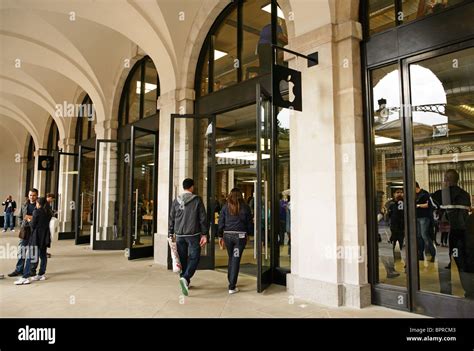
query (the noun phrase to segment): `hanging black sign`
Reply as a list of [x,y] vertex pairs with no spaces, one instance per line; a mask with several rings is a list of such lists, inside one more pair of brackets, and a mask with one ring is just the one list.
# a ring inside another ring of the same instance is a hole
[[41,171],[54,171],[54,157],[52,156],[39,156],[38,159],[38,170]]
[[273,65],[273,90],[272,94],[273,98],[273,104],[279,107],[293,109],[298,111],[302,111],[302,95],[301,72],[279,65]]

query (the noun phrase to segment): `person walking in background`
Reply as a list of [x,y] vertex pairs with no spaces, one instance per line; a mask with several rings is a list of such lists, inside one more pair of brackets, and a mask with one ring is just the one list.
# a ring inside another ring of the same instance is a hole
[[240,263],[247,241],[248,235],[253,235],[253,221],[251,209],[244,201],[240,189],[236,188],[231,190],[226,203],[223,207],[220,214],[218,228],[219,244],[221,247],[226,246],[228,255],[228,270],[229,294],[237,293],[239,290],[236,285],[240,268]]
[[184,192],[173,201],[170,211],[169,222],[169,229],[168,234],[171,239],[175,236],[179,258],[182,267],[182,271],[180,277],[180,284],[183,295],[188,296],[190,283],[191,279],[195,273],[200,259],[201,252],[201,248],[207,244],[208,222],[205,208],[202,199],[197,195],[193,194],[194,190],[194,181],[188,178],[183,181],[183,186]]
[[15,201],[13,200],[12,195],[9,195],[6,199],[2,204],[3,207],[4,205],[4,227],[3,232],[6,232],[9,226],[12,232],[14,232],[14,226],[15,228],[14,219],[14,215],[17,206]]
[[430,208],[430,194],[425,190],[420,188],[418,182],[416,182],[416,218],[417,230],[416,234],[417,242],[417,250],[418,260],[424,260],[424,256],[425,248],[427,247],[430,253],[431,257],[430,261],[435,263],[436,249],[433,243],[432,236],[432,212]]
[[[47,259],[47,249],[51,242],[51,237],[49,227],[49,222],[51,218],[51,212],[48,208],[46,198],[41,197],[36,200],[36,208],[33,212],[32,220],[30,221],[31,233],[28,244],[28,249],[25,266],[22,278],[21,278],[14,282],[15,285],[23,285],[30,284],[31,281],[42,281],[46,280],[45,271],[46,273]],[[38,265],[40,259],[41,260],[39,273],[37,276],[31,268]],[[30,281],[29,278],[32,274],[33,276]]]

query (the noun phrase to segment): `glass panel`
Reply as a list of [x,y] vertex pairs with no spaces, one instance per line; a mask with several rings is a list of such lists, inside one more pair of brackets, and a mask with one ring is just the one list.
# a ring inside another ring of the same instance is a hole
[[277,191],[279,195],[279,218],[278,239],[280,247],[279,254],[280,255],[279,264],[280,268],[290,269],[291,253],[291,218],[290,181],[290,109],[280,109],[277,117],[278,139],[278,178]]
[[200,79],[200,86],[199,90],[200,96],[203,96],[208,94],[209,77],[209,50],[207,46],[206,49],[206,54],[203,62],[201,74]]
[[374,162],[375,174],[376,206],[378,255],[378,282],[388,284],[406,287],[406,255],[404,225],[404,202],[403,179],[404,169],[401,143],[400,86],[398,66],[394,64],[371,71],[371,82],[373,103],[372,108],[373,127],[372,131],[375,139],[375,157]]
[[140,247],[153,245],[153,240],[154,220],[155,216],[154,211],[154,204],[156,201],[156,195],[154,191],[155,177],[155,154],[156,156],[155,144],[156,134],[145,134],[144,132],[136,130],[134,144],[133,175],[131,212],[132,216],[131,229],[132,227],[132,247]]
[[395,0],[369,0],[369,31],[370,35],[386,30],[395,26]]
[[449,7],[461,3],[465,0],[406,0],[402,1],[403,19],[404,23],[429,15],[434,14],[440,12]]
[[132,76],[129,83],[128,90],[128,119],[127,123],[132,123],[140,119],[140,105],[141,83],[141,65],[135,71]]
[[271,277],[267,276],[271,269],[271,258],[272,230],[271,221],[273,217],[271,211],[272,207],[271,194],[271,188],[270,186],[272,181],[271,172],[271,104],[269,100],[265,99],[261,101],[259,116],[261,129],[260,134],[260,154],[258,157],[261,164],[261,198],[256,200],[256,204],[261,204],[261,228],[256,228],[261,234],[256,238],[261,240],[261,277],[260,277],[262,286],[259,291],[265,288],[271,281]]
[[87,236],[91,234],[91,229],[93,222],[94,198],[94,181],[95,159],[95,150],[82,149],[80,171],[80,180],[79,207],[81,211],[79,219],[80,223],[78,223],[79,227],[79,236]]
[[[233,188],[237,187],[241,190],[243,197],[255,216],[255,195],[257,182],[256,155],[256,129],[255,104],[246,107],[224,113],[217,116],[216,147],[216,199],[218,203],[214,211],[215,225],[218,221],[220,210],[226,201],[227,196]],[[256,243],[254,235],[249,235],[246,246],[242,254],[240,272],[257,276]],[[216,240],[215,264],[216,268],[227,269],[228,263],[228,255],[226,250],[220,248]]]
[[421,290],[474,299],[474,261],[473,257],[474,217],[469,212],[474,193],[474,96],[470,88],[474,79],[474,47],[465,50],[419,62],[410,65],[411,94],[415,160],[415,177],[421,188],[417,188],[416,207],[417,242],[420,283]]
[[237,83],[237,73],[238,61],[236,64],[237,56],[237,9],[234,9],[216,32],[214,42],[214,84],[213,91],[217,91],[221,89],[234,84]]
[[99,145],[97,179],[97,206],[94,207],[97,212],[97,228],[95,228],[96,237],[95,241],[121,241],[124,237],[125,222],[124,217],[127,212],[123,199],[125,189],[124,184],[128,174],[124,155],[126,151],[124,143],[114,142],[101,142]]
[[150,116],[155,115],[157,111],[157,96],[159,89],[157,76],[157,72],[154,64],[151,59],[147,59],[145,65],[145,88],[143,116],[144,118]]
[[75,201],[74,195],[75,195],[74,187],[75,187],[78,175],[77,167],[76,156],[70,155],[59,154],[60,160],[60,165],[59,192],[56,199],[58,203],[58,209],[59,231],[62,232],[71,232],[75,230],[75,205],[73,201]]

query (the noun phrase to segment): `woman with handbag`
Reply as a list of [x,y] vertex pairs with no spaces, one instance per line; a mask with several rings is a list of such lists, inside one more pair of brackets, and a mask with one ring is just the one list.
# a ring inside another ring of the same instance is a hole
[[225,204],[222,209],[219,218],[218,225],[219,245],[223,248],[225,243],[229,259],[228,262],[228,268],[229,294],[237,293],[240,290],[236,287],[240,266],[241,258],[247,242],[248,235],[253,235],[253,220],[250,207],[244,202],[241,191],[237,188],[233,188],[230,193]]
[[[23,285],[28,284],[32,281],[41,281],[46,280],[45,271],[46,273],[47,257],[47,249],[50,245],[51,241],[51,237],[49,227],[49,223],[51,218],[51,214],[46,205],[46,198],[40,196],[36,203],[36,208],[33,212],[33,216],[30,224],[31,230],[31,234],[28,245],[28,252],[23,277],[19,279],[15,282],[15,285]],[[38,264],[41,259],[39,274],[29,279],[32,270],[34,273]]]

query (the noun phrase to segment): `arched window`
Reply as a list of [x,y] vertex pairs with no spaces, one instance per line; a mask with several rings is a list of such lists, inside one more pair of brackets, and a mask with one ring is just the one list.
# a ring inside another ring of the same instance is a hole
[[77,143],[94,138],[96,135],[95,130],[96,120],[96,116],[94,106],[92,101],[88,94],[86,95],[82,102],[81,106],[78,112],[75,136],[76,142]]
[[[195,90],[199,97],[246,80],[270,73],[272,53],[271,48],[272,41],[271,20],[271,4],[269,0],[238,0],[229,5],[218,18],[212,27],[206,39],[199,58],[197,69]],[[276,39],[279,46],[287,45],[287,32],[284,13],[278,7],[276,29]],[[277,59],[279,63],[283,64],[282,52],[278,53]]]
[[157,114],[157,100],[160,95],[160,90],[159,77],[153,62],[147,55],[135,64],[128,76],[122,94],[120,104],[119,117],[120,125],[122,126],[133,123],[141,119]]

